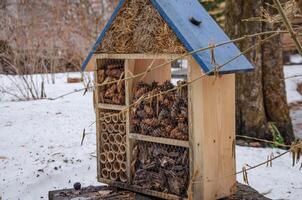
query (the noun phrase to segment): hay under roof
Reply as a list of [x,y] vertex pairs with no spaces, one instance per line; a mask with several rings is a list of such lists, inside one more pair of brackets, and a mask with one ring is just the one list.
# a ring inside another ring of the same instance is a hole
[[181,54],[186,52],[185,48],[177,37],[153,6],[149,0],[126,0],[124,4],[99,46],[96,53],[110,53],[129,54],[134,53],[159,54]]

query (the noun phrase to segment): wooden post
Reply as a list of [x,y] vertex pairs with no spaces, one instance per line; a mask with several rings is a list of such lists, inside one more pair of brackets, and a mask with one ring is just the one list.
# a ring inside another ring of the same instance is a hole
[[[94,105],[96,117],[96,140],[97,140],[96,144],[97,148],[96,146],[97,152],[96,150],[97,162],[97,179],[100,180],[101,176],[101,168],[99,160],[100,156],[100,131],[99,120],[100,118],[99,113],[100,115],[100,110],[98,106],[99,102],[99,87],[95,87],[94,90]],[[98,64],[97,59],[93,59],[94,63],[94,84],[97,85],[98,83]]]
[[[131,184],[132,182],[131,166],[132,158],[132,151],[134,144],[135,143],[131,140],[130,139],[129,134],[130,136],[130,110],[127,110],[126,117],[126,157],[127,171],[126,171],[128,178],[128,183]],[[132,99],[132,95],[133,81],[132,79],[128,80],[127,80],[125,84],[126,94],[126,106],[128,107],[131,103]],[[135,64],[134,60],[125,60],[125,78],[130,77],[133,75]]]
[[[193,199],[198,199],[209,200],[227,197],[235,193],[236,183],[235,171],[235,152],[234,148],[235,140],[235,75],[231,74],[218,77],[212,76],[206,76],[190,85],[189,88],[189,106],[190,120],[189,125],[191,129],[190,133],[191,141],[191,148],[193,151],[190,156],[193,167],[191,171],[191,177],[193,177],[192,184]],[[202,71],[194,59],[189,57],[189,66],[188,79],[193,80],[202,75]]]

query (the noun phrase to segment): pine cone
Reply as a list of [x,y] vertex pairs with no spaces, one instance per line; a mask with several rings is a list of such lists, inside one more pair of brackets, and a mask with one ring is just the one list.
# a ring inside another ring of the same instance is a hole
[[155,127],[159,125],[159,123],[158,119],[154,118],[146,118],[148,119],[144,119],[143,118],[142,123],[144,123],[150,126]]
[[144,110],[147,116],[151,117],[154,116],[154,111],[150,106],[146,105],[144,106]]
[[108,66],[107,64],[107,69],[114,69],[118,68],[122,68],[124,67],[119,64],[109,64]]
[[142,134],[146,135],[150,135],[150,133],[153,129],[153,127],[149,125],[142,123],[141,124],[141,128]]
[[185,123],[178,123],[178,127],[180,131],[187,135],[188,135],[188,125]]
[[119,68],[114,68],[116,69],[107,69],[106,71],[106,75],[117,79],[120,79],[123,72],[123,69]]
[[163,132],[161,128],[157,128],[153,130],[151,134],[153,136],[157,137],[161,137],[165,136],[164,131]]
[[105,79],[105,70],[98,70],[98,83],[102,83]]
[[170,113],[168,109],[162,109],[159,114],[158,117],[159,121],[160,120],[164,119],[168,117]]

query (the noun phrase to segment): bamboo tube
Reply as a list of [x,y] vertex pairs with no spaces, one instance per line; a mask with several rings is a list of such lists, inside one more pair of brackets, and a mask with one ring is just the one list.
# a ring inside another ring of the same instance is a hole
[[109,152],[110,150],[110,144],[109,143],[105,143],[103,147],[104,152]]
[[126,144],[126,135],[124,135],[123,138],[123,143]]
[[109,177],[109,172],[105,169],[104,168],[101,172],[102,177],[106,179],[110,178]]
[[100,121],[103,122],[104,121],[105,113],[101,112],[99,113]]
[[122,111],[119,115],[119,121],[124,122],[126,121],[126,114],[123,112]]
[[112,120],[114,123],[118,123],[119,119],[119,118],[118,114],[114,114],[113,116],[112,114]]
[[119,133],[124,134],[126,129],[125,124],[119,124]]
[[123,142],[123,138],[121,134],[116,134],[115,137],[115,142],[119,144],[122,144]]
[[111,123],[111,117],[109,112],[109,115],[105,115],[104,120],[106,123]]
[[121,171],[121,167],[119,162],[114,162],[113,165],[113,170],[118,173],[119,172]]
[[108,162],[105,164],[105,167],[108,172],[112,171],[112,164]]
[[109,134],[109,141],[111,144],[115,143],[115,138],[113,134]]
[[113,133],[114,132],[113,128],[114,130],[113,124],[108,124],[107,126],[107,130],[109,133]]
[[107,159],[107,157],[106,153],[101,153],[100,156],[100,162],[103,164],[105,164]]
[[101,135],[101,139],[103,143],[104,141],[105,143],[109,141],[109,137],[107,133],[105,132],[104,131]]
[[108,151],[107,158],[110,163],[114,161],[115,159],[115,153],[111,151],[109,153]]
[[125,172],[121,171],[120,173],[119,171],[119,177],[122,183],[123,181],[124,183],[127,182],[128,178],[127,179],[127,174]]
[[124,172],[126,172],[127,169],[126,162],[123,162],[119,164],[121,165],[121,170]]
[[110,179],[116,181],[118,178],[118,174],[116,172],[112,171],[110,173]]
[[115,132],[119,132],[119,124],[114,124],[113,127],[113,131]]
[[124,162],[124,155],[120,153],[119,153],[117,154],[116,155],[116,160],[121,163]]
[[115,153],[119,153],[119,148],[118,144],[112,144],[111,148],[112,146],[112,151]]
[[102,122],[100,126],[100,128],[102,132],[106,132],[107,130],[107,124],[104,122]]
[[126,153],[126,145],[124,144],[120,144],[119,147],[119,153],[124,154]]

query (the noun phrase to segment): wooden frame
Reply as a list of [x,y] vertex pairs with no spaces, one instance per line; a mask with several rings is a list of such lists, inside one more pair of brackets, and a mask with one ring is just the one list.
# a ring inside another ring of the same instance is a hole
[[[97,149],[98,171],[98,181],[119,187],[162,198],[167,199],[177,199],[177,196],[160,192],[143,189],[137,186],[132,185],[131,163],[132,159],[131,155],[134,142],[138,140],[189,148],[190,155],[190,175],[192,186],[193,199],[197,200],[201,199],[206,200],[216,199],[230,196],[235,193],[236,184],[235,169],[235,154],[234,150],[235,138],[235,75],[231,74],[217,77],[213,76],[206,76],[188,86],[189,134],[189,141],[182,141],[164,138],[160,138],[132,133],[130,131],[130,114],[128,109],[126,115],[126,145],[127,149],[126,154],[128,182],[124,183],[101,178],[100,174],[99,155],[99,134],[100,129],[97,122]],[[164,62],[164,59],[173,59],[176,55],[165,55],[113,54],[100,54],[95,56],[96,59],[125,59],[125,78],[146,70],[150,64],[150,60],[155,59],[156,65]],[[106,109],[120,111],[125,109],[131,103],[133,87],[140,78],[127,80],[125,84],[126,94],[126,106],[99,104],[96,108],[96,117],[98,122],[100,109]],[[143,78],[145,82],[151,82],[154,80],[161,82],[171,78],[170,66],[164,66],[161,68],[153,71]],[[188,80],[193,80],[201,76],[202,72],[199,66],[191,56],[188,56]],[[98,87],[96,90],[95,98],[98,103]],[[157,76],[159,72],[162,76]],[[95,79],[97,82],[97,75]]]

